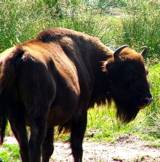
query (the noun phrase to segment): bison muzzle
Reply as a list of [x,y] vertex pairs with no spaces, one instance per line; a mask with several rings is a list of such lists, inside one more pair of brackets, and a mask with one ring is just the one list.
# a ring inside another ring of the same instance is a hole
[[[54,126],[59,125],[59,130],[68,129],[71,134],[70,141],[73,157],[75,162],[82,162],[82,156],[83,152],[82,145],[87,122],[87,110],[96,103],[101,104],[110,103],[114,100],[117,111],[117,117],[124,122],[128,122],[134,119],[141,108],[149,104],[152,99],[147,78],[147,71],[144,65],[143,55],[146,53],[146,49],[139,53],[127,46],[123,46],[114,51],[105,46],[99,39],[82,33],[67,29],[59,28],[42,31],[35,39],[28,41],[6,50],[0,56],[0,142],[2,145],[7,121],[9,121],[12,130],[19,144],[22,162],[49,162],[50,157],[53,152],[53,144]],[[30,135],[27,134],[26,126],[30,127]]]

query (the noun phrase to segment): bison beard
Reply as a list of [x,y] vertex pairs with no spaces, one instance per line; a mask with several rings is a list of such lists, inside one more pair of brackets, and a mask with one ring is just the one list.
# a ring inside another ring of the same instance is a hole
[[[117,117],[124,122],[128,122],[134,119],[140,109],[150,103],[152,98],[146,76],[147,72],[144,66],[143,56],[146,52],[146,49],[140,54],[124,45],[114,52],[107,47],[97,38],[82,33],[67,29],[58,28],[41,32],[37,38],[23,43],[7,50],[2,53],[0,57],[0,143],[3,143],[3,139],[6,125],[6,120],[10,122],[11,128],[19,144],[22,162],[41,162],[48,162],[53,152],[53,144],[54,126],[58,125],[60,129],[69,129],[71,136],[70,140],[73,157],[75,162],[82,162],[82,157],[83,153],[82,144],[87,122],[87,110],[95,104],[105,104],[107,99],[109,104],[112,100],[116,103]],[[26,128],[27,124],[30,128],[30,134],[29,139]]]
[[116,103],[117,109],[117,116],[121,121],[125,122],[129,122],[134,119],[139,111],[139,108],[135,105],[136,106],[132,105],[127,105],[127,103],[123,104],[125,105],[118,103]]

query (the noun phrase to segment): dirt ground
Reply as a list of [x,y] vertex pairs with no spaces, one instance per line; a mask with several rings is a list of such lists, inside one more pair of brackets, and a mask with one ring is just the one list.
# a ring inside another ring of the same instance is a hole
[[[129,135],[121,137],[120,137],[113,143],[106,143],[90,142],[84,141],[83,146],[84,152],[83,161],[86,162],[160,162],[160,148],[156,148],[151,146],[146,142],[137,137]],[[70,148],[69,143],[65,143],[57,142],[55,144],[55,150],[50,161],[51,162],[71,162],[73,161]],[[11,138],[6,138],[5,142],[8,143],[15,143],[15,139]]]

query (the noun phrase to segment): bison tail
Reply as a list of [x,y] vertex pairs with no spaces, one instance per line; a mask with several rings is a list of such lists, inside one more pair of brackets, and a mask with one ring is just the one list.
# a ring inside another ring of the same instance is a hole
[[14,81],[15,81],[17,65],[18,65],[24,52],[20,47],[15,47],[17,48],[12,48],[5,51],[4,50],[4,55],[6,55],[3,59],[3,52],[2,55],[2,60],[0,57],[0,94],[1,94],[3,90],[10,87],[13,82]]
[[[23,54],[24,53],[22,49],[17,47],[13,47],[13,48],[7,50],[2,53],[2,57],[0,57],[0,145],[3,144],[4,137],[5,135],[5,131],[8,119],[7,114],[8,111],[6,107],[4,106],[3,105],[3,96],[4,92],[12,86],[15,81],[16,77],[16,70],[17,66],[19,63]],[[2,106],[1,104],[2,101]]]

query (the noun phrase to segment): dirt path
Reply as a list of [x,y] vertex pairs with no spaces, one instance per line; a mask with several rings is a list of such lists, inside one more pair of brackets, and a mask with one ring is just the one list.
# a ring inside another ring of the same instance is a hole
[[[133,136],[123,136],[118,139],[115,143],[116,144],[110,143],[105,143],[85,142],[83,143],[84,153],[84,159],[83,157],[84,162],[160,162],[160,148],[155,148],[148,145],[148,143],[143,141],[137,137]],[[72,162],[72,156],[70,155],[71,151],[68,143],[55,142],[55,150],[50,161],[51,162]],[[6,141],[8,143],[15,143],[15,141],[12,137],[12,139],[8,138]]]

